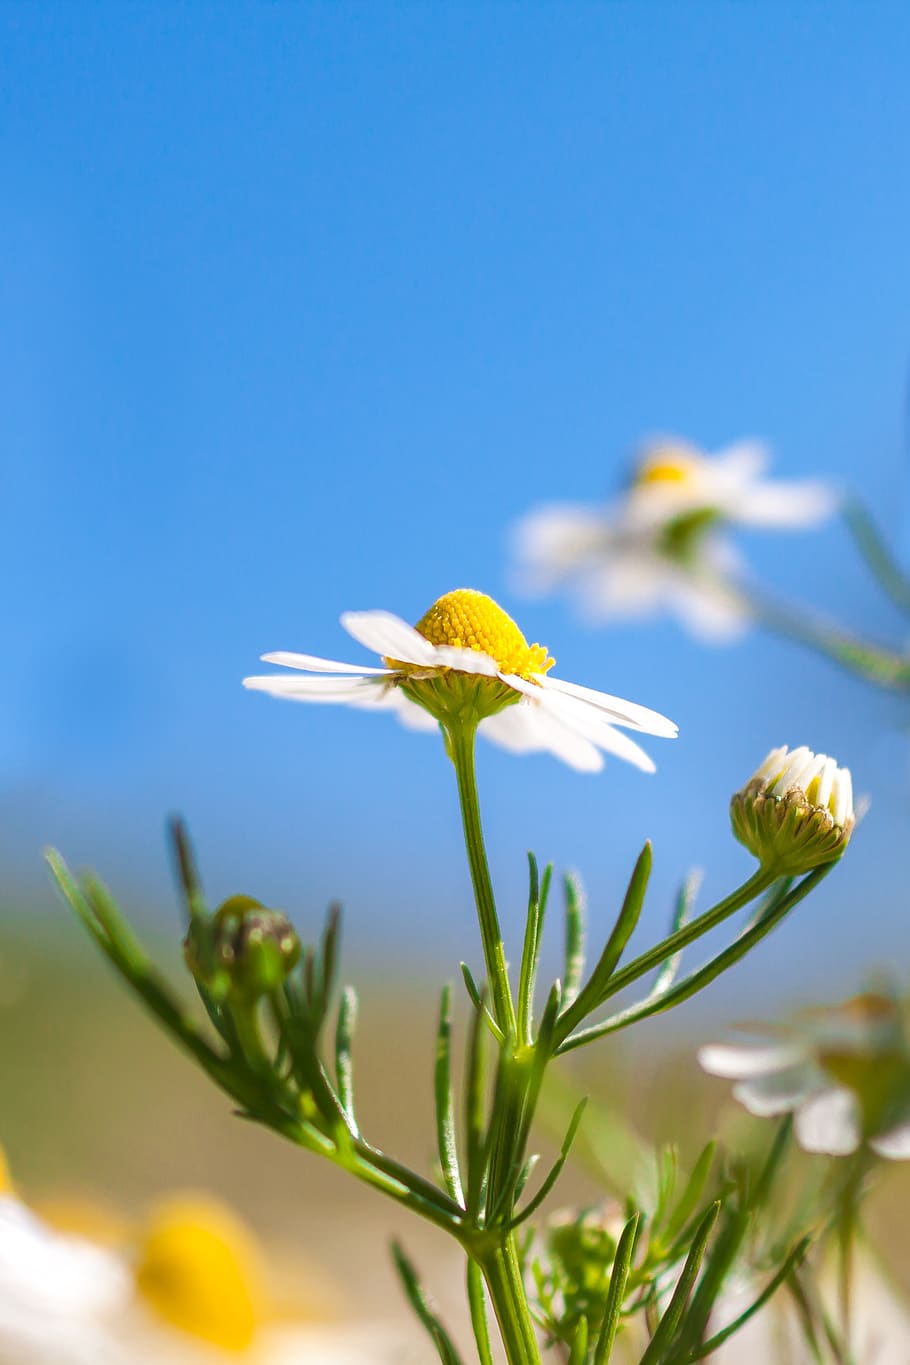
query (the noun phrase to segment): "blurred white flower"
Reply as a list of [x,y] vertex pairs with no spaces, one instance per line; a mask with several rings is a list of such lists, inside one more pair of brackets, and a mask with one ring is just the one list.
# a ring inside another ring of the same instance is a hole
[[789,1028],[777,1030],[772,1041],[756,1045],[709,1045],[698,1050],[698,1061],[711,1074],[737,1081],[732,1095],[754,1116],[776,1116],[793,1111],[795,1137],[805,1151],[835,1155],[851,1155],[865,1142],[878,1155],[893,1159],[910,1159],[910,1057],[899,1007],[889,996],[868,992],[834,1008],[805,1011]]
[[229,1361],[255,1365],[395,1365],[403,1359],[400,1342],[385,1329],[292,1319],[272,1312],[260,1282],[259,1250],[230,1213],[210,1200],[176,1199],[159,1208],[135,1242],[115,1249],[96,1246],[90,1239],[59,1233],[37,1217],[11,1193],[0,1194],[0,1365],[229,1365]]
[[747,627],[752,613],[737,584],[744,564],[723,530],[733,526],[788,529],[817,525],[834,511],[837,501],[833,489],[820,482],[775,482],[761,478],[769,453],[757,442],[740,442],[710,457],[677,438],[661,438],[645,445],[630,485],[620,497],[605,506],[551,504],[533,511],[517,524],[513,536],[519,586],[532,595],[545,594],[567,585],[577,590],[585,614],[595,622],[671,612],[698,637],[718,642],[734,638]]
[[[910,1357],[910,1311],[907,1303],[888,1282],[874,1256],[864,1247],[855,1258],[851,1296],[851,1358],[859,1365],[906,1365]],[[767,1365],[771,1362],[784,1362],[788,1365],[818,1365],[819,1356],[806,1340],[799,1312],[792,1297],[782,1286],[767,1304],[710,1357],[712,1365]],[[711,1320],[709,1333],[720,1332],[750,1307],[764,1286],[759,1277],[742,1278],[738,1285],[732,1285],[720,1298]],[[836,1265],[832,1263],[823,1268],[818,1283],[823,1304],[835,1323],[838,1310],[838,1278]]]
[[474,590],[460,589],[440,597],[414,628],[387,611],[347,612],[340,621],[353,638],[382,657],[384,667],[365,667],[281,651],[262,656],[263,660],[301,672],[245,678],[244,686],[279,697],[308,702],[337,702],[353,706],[394,710],[405,724],[421,729],[436,729],[439,720],[470,706],[481,717],[479,732],[512,752],[549,751],[576,769],[595,772],[603,768],[602,750],[622,758],[645,771],[655,771],[652,759],[616,726],[665,737],[676,737],[677,727],[664,716],[632,702],[549,676],[554,661],[540,645],[529,645],[516,624],[492,599]]

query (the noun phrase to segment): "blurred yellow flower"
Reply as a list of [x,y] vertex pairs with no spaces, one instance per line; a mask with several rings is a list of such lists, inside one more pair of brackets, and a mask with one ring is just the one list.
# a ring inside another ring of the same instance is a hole
[[157,1206],[143,1232],[135,1272],[136,1286],[144,1299],[167,1323],[226,1350],[241,1351],[249,1347],[266,1314],[263,1268],[258,1247],[243,1225],[221,1204],[202,1196],[176,1196]]

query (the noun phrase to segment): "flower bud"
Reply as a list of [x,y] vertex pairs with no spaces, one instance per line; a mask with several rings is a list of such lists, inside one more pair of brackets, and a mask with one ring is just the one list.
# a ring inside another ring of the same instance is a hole
[[855,822],[851,773],[824,754],[816,755],[804,746],[790,752],[786,746],[773,749],[745,787],[734,795],[731,802],[731,821],[736,838],[754,854],[766,869],[778,875],[799,875],[839,858],[848,844]]
[[239,895],[228,898],[209,919],[196,919],[191,925],[184,944],[185,959],[191,972],[203,982],[217,1000],[232,996],[238,1001],[248,1004],[280,987],[301,957],[301,945],[295,929],[282,912],[268,909],[251,897]]

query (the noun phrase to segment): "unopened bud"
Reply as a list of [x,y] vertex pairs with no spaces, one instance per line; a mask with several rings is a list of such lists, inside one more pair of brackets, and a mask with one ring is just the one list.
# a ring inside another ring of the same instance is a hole
[[764,867],[778,875],[799,875],[840,858],[855,825],[851,773],[824,754],[817,755],[804,746],[790,752],[786,746],[773,749],[745,787],[734,795],[731,802],[731,820],[735,836],[758,858]]
[[295,930],[283,912],[269,909],[251,897],[239,895],[227,899],[210,919],[193,921],[184,944],[185,959],[193,975],[202,981],[217,1000],[232,996],[248,1004],[279,988],[300,959],[302,946]]

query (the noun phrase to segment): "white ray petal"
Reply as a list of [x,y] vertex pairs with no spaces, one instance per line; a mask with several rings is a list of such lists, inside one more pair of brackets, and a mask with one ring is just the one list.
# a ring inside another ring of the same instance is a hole
[[770,1074],[791,1066],[802,1059],[803,1053],[796,1045],[791,1044],[764,1046],[741,1046],[734,1044],[715,1044],[701,1047],[697,1053],[697,1059],[702,1068],[711,1074],[730,1079],[742,1079]]
[[457,671],[493,677],[497,676],[500,666],[485,652],[463,647],[441,645],[433,646],[435,666],[445,666]]
[[678,726],[660,713],[626,700],[546,674],[535,676],[543,690],[552,689],[586,703],[607,714],[613,722],[642,732],[664,737],[677,737]]
[[819,775],[819,783],[816,798],[816,804],[821,807],[827,808],[832,792],[837,766],[836,762],[833,758],[827,757]]
[[396,711],[399,721],[408,729],[427,732],[439,730],[439,723],[432,715],[421,706],[413,701],[398,689],[390,689],[388,696],[394,699],[392,703]]
[[437,664],[436,647],[400,617],[383,610],[359,612],[344,612],[340,618],[342,626],[357,641],[378,654],[402,662],[431,667]]
[[841,499],[834,488],[821,482],[805,481],[801,482],[769,482],[741,490],[734,504],[728,507],[728,514],[740,524],[764,528],[795,529],[817,525],[832,517]]
[[725,644],[738,639],[747,629],[751,622],[751,616],[744,604],[735,593],[724,585],[690,571],[677,571],[666,585],[666,598],[669,606],[695,636],[708,643]]
[[825,1087],[825,1080],[814,1066],[807,1064],[790,1067],[776,1072],[739,1081],[733,1088],[733,1097],[752,1114],[759,1117],[769,1117],[792,1111],[809,1100],[811,1096]]
[[389,673],[388,669],[339,662],[305,654],[282,651],[277,651],[261,655],[261,661],[286,667],[310,672],[364,675]]
[[596,772],[602,769],[603,761],[598,749],[592,744],[528,702],[520,702],[480,722],[479,733],[513,753],[550,752],[578,771]]
[[382,679],[374,676],[358,677],[317,677],[282,674],[248,677],[243,680],[243,686],[251,690],[258,690],[273,696],[305,701],[334,703],[338,702],[356,705],[382,705],[389,694]]
[[592,744],[629,762],[643,771],[654,772],[655,766],[652,759],[631,739],[612,727],[604,713],[586,703],[552,690],[547,690],[514,675],[499,674],[503,680],[531,699],[537,709]]
[[910,1118],[906,1118],[900,1124],[896,1125],[884,1133],[870,1139],[869,1146],[880,1156],[893,1160],[901,1160],[910,1159]]
[[794,1125],[797,1142],[805,1151],[836,1155],[846,1155],[855,1151],[860,1144],[861,1132],[858,1100],[852,1092],[844,1088],[835,1088],[822,1093],[810,1099],[797,1110]]

